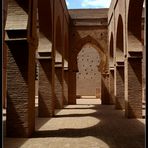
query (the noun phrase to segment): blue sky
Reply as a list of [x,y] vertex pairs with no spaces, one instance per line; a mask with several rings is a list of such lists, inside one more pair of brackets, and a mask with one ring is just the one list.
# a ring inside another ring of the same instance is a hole
[[79,9],[82,8],[80,9],[91,8],[108,8],[110,5],[111,0],[66,0],[66,2],[69,10],[70,9]]

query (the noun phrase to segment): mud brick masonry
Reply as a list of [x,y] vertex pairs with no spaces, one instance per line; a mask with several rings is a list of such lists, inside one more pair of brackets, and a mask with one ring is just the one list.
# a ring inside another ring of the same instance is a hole
[[[145,49],[145,34],[144,27],[145,10],[143,7],[144,0],[112,0],[110,7],[101,9],[72,9],[68,10],[66,5],[65,0],[5,0],[3,3],[3,75],[3,106],[7,111],[6,126],[7,136],[12,137],[30,137],[35,130],[35,68],[37,63],[39,68],[38,73],[38,101],[39,99],[38,114],[39,117],[53,117],[55,113],[55,109],[61,109],[68,104],[76,104],[76,99],[85,95],[95,95],[101,99],[102,104],[107,105],[115,104],[115,109],[125,109],[125,118],[142,118],[142,102],[145,101]],[[83,90],[80,84],[87,84],[88,80],[88,78],[97,82],[90,85],[84,85]],[[89,66],[84,65],[88,60]],[[86,75],[81,77],[82,73]],[[94,75],[90,76],[94,71]],[[94,93],[91,92],[94,88]],[[82,68],[86,66],[86,69]]]

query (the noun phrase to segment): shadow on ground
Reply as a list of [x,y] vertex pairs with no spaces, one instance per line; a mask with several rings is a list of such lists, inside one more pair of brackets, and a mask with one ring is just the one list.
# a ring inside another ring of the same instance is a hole
[[[128,119],[124,117],[124,112],[120,110],[116,110],[114,109],[114,105],[92,105],[78,104],[80,105],[67,106],[56,114],[56,116],[50,119],[48,118],[40,118],[36,120],[37,122],[36,130],[30,139],[51,138],[78,138],[89,137],[93,137],[104,142],[106,144],[107,144],[109,148],[144,148],[145,146],[145,124],[139,120],[137,119]],[[51,119],[55,120],[63,120],[63,125],[65,120],[66,119],[70,120],[71,119],[76,122],[78,118],[84,118],[86,117],[90,117],[95,119],[98,120],[97,124],[88,127],[82,128],[74,128],[71,126],[73,128],[62,128],[65,126],[62,126],[58,129],[55,130],[50,128]],[[19,147],[28,139],[22,138],[23,139],[18,139],[10,138],[14,141],[17,141],[12,145],[15,145],[15,147]],[[41,127],[45,125],[48,121],[49,127],[49,131],[48,129],[44,130],[43,131]],[[88,112],[84,113],[86,109],[89,109],[94,112]],[[6,138],[4,141],[4,145],[10,139]],[[80,110],[84,111],[82,114]],[[107,148],[105,147],[100,147],[103,148]],[[8,147],[8,145],[4,148]],[[66,111],[66,113],[63,112]]]

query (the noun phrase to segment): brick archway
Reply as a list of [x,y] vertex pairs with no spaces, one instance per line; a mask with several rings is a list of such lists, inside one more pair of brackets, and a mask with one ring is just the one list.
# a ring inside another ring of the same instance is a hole
[[73,68],[76,72],[78,70],[77,61],[77,56],[80,51],[84,45],[88,43],[96,49],[100,55],[100,59],[101,59],[98,69],[101,73],[105,73],[106,72],[108,63],[107,64],[108,60],[107,62],[107,56],[105,52],[104,51],[104,50],[100,44],[95,39],[88,35],[88,36],[85,37],[79,40],[74,48],[73,52],[74,51],[76,52],[74,52],[72,57],[73,59]]

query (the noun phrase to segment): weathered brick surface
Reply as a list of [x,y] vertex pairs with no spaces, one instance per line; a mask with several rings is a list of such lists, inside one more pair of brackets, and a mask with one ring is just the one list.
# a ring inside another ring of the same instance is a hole
[[101,103],[105,105],[109,105],[110,103],[109,89],[109,84],[108,86],[109,82],[109,74],[102,74],[101,77],[101,100],[102,102]]
[[110,104],[114,104],[115,102],[115,98],[114,85],[114,70],[110,70],[110,76],[109,74],[110,83],[109,87],[110,99]]
[[68,87],[69,85],[68,93],[68,104],[76,104],[76,72],[70,71],[69,72]]
[[76,76],[77,81],[76,84],[76,88],[77,88],[76,92],[78,96],[96,96],[96,90],[98,90],[97,93],[97,95],[100,99],[101,81],[101,75],[98,69],[98,65],[99,65],[101,61],[100,57],[101,58],[98,52],[94,47],[89,44],[86,44],[79,53],[77,57],[78,69],[79,71]]
[[39,88],[38,92],[39,100],[39,108],[38,106],[39,112],[39,117],[49,117],[53,115],[54,109],[53,103],[52,86],[52,60],[50,59],[39,59]]
[[141,118],[142,116],[142,63],[141,58],[129,58],[128,61],[128,101],[126,105],[127,109],[126,107],[126,116],[130,118]]
[[15,0],[8,0],[8,10],[7,14],[8,12],[7,18],[6,25],[5,29],[7,30],[8,29],[27,29],[28,16],[26,12],[19,6]]
[[[123,50],[125,57],[123,57],[123,61],[126,62],[125,69],[124,79],[125,87],[124,93],[125,95],[126,109],[126,113],[125,111],[127,117],[131,117],[135,118],[142,117],[140,107],[141,109],[141,102],[138,103],[138,98],[140,98],[141,94],[141,88],[139,87],[144,87],[145,84],[140,82],[141,80],[138,81],[142,84],[140,86],[139,82],[137,85],[137,80],[142,78],[138,78],[141,73],[140,69],[139,71],[139,65],[141,68],[141,63],[138,58],[139,57],[133,57],[136,58],[132,60],[138,61],[137,62],[137,67],[130,64],[126,59],[129,55],[129,52],[134,52],[131,54],[135,54],[137,52],[141,52],[146,50],[143,50],[144,38],[143,33],[145,32],[143,27],[144,27],[143,23],[145,18],[145,11],[144,0],[139,1],[131,0],[120,1],[118,0],[112,0],[108,13],[108,36],[109,42],[113,34],[113,41],[114,45],[113,50],[114,48],[114,53],[116,53],[118,45],[123,45]],[[121,91],[119,90],[123,87],[114,86],[117,88],[117,92],[115,88],[115,96],[116,94],[120,94],[119,97],[122,96],[118,90]],[[123,37],[123,38],[117,33],[123,26]],[[119,19],[117,19],[121,16],[122,18],[122,23],[119,23]],[[118,58],[118,55],[116,55],[115,58]],[[145,69],[144,65],[143,64],[143,69]],[[145,97],[144,93],[143,92],[143,97]],[[144,57],[146,57],[145,54],[144,52]],[[133,66],[135,70],[131,70],[133,69]],[[107,48],[110,49],[111,47]],[[140,63],[138,63],[139,60]],[[137,73],[138,70],[138,74]]]
[[[35,106],[34,101],[35,103],[34,91],[34,87],[35,87],[34,83],[35,79],[34,68],[35,65],[34,60],[34,55],[33,51],[29,51],[28,49],[28,45],[26,40],[22,40],[24,41],[9,41],[8,45],[8,54],[7,75],[7,118],[6,122],[7,130],[7,136],[14,137],[27,137],[31,135],[34,130],[35,118],[35,112],[34,108]],[[31,75],[28,74],[31,72]],[[27,66],[29,65],[30,67]]]
[[64,70],[64,77],[63,82],[64,96],[63,97],[64,101],[64,105],[67,105],[68,103],[68,70]]
[[116,66],[116,89],[115,104],[115,108],[118,109],[124,109],[125,107],[124,92],[124,66]]
[[7,105],[6,101],[7,101],[6,97],[6,93],[7,89],[6,91],[7,87],[6,89],[6,83],[7,79],[6,81],[7,72],[6,74],[7,68],[7,57],[6,59],[7,55],[7,49],[8,51],[6,43],[4,41],[3,48],[3,57],[5,57],[3,60],[3,67],[2,71],[3,69],[2,80],[2,100],[3,108],[6,108],[6,103]]
[[62,71],[62,67],[55,67],[55,108],[58,109],[63,108],[63,82]]

